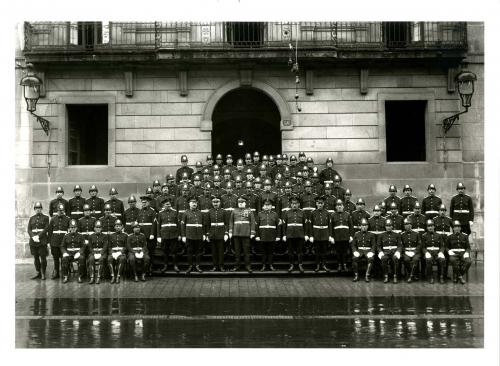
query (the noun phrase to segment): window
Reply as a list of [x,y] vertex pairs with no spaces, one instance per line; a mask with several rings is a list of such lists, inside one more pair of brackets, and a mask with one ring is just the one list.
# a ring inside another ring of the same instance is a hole
[[107,104],[88,104],[82,105],[75,104],[71,105],[67,105],[68,125],[68,165],[108,165],[108,108]]
[[262,47],[263,37],[264,24],[259,22],[227,22],[226,25],[226,39],[228,43],[235,47]]
[[387,47],[393,47],[397,48],[400,47],[404,47],[408,45],[410,41],[411,27],[411,22],[383,22],[383,33],[384,41]]
[[423,100],[407,100],[403,101],[385,101],[386,144],[387,162],[419,161],[426,161],[425,119],[427,101]]
[[93,48],[97,44],[103,44],[102,35],[102,22],[78,22],[78,45],[81,45],[87,48]]

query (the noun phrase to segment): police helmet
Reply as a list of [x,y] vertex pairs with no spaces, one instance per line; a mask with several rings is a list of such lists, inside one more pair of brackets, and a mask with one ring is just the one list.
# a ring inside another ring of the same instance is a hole
[[291,189],[292,187],[291,182],[287,181],[286,180],[284,187],[285,189],[289,188]]
[[313,171],[312,176],[311,174],[311,178],[319,178],[318,172],[317,171]]
[[239,175],[237,175],[235,179],[235,183],[241,183],[242,181],[242,177]]
[[282,174],[281,173],[277,173],[275,176],[275,180],[281,180],[282,178]]
[[207,155],[206,160],[207,161],[213,161],[213,159],[211,155]]
[[461,227],[461,224],[459,220],[454,220],[452,224],[453,227],[457,227],[457,226]]
[[161,182],[160,184],[159,180],[155,180],[153,183],[153,187],[157,186],[161,186]]
[[230,159],[233,160],[233,158],[231,154],[227,154],[226,156],[226,160]]
[[313,158],[312,157],[308,157],[306,160],[307,163],[313,163]]
[[90,205],[88,204],[84,204],[83,207],[83,211],[90,211]]
[[243,159],[239,158],[237,161],[237,165],[244,165],[244,163]]
[[221,180],[220,176],[219,175],[215,175],[213,181],[216,182],[216,181],[220,182]]
[[266,171],[267,169],[266,170],[266,165],[265,164],[261,164],[259,168],[261,172],[262,171]]
[[273,162],[275,159],[273,155],[270,155],[268,160],[271,162]]
[[411,226],[412,222],[411,221],[408,217],[404,219],[404,224],[407,225],[405,224],[410,224]]
[[386,228],[388,226],[392,226],[393,224],[393,223],[392,219],[387,219],[385,220],[385,224]]
[[169,173],[166,178],[167,182],[168,180],[172,180],[176,178],[172,175],[174,174]]
[[268,161],[269,160],[268,155],[263,155],[262,160],[263,161]]
[[264,185],[266,186],[271,185],[271,183],[270,179],[266,178],[264,181]]
[[226,189],[232,189],[233,187],[233,186],[232,182],[227,182],[226,187]]
[[100,220],[97,220],[94,225],[95,228],[102,228],[102,224]]
[[307,180],[306,180],[304,184],[304,187],[312,187],[312,185],[311,181]]
[[302,172],[301,171],[297,171],[295,175],[297,177],[298,177],[302,178]]
[[182,185],[181,189],[184,191],[187,191],[189,188],[187,184],[183,184],[185,185]]
[[337,199],[336,202],[336,206],[341,205],[343,205],[343,201],[341,199]]
[[205,190],[210,190],[211,188],[211,187],[210,183],[207,182],[204,187]]
[[253,153],[253,157],[260,157],[260,155],[258,151],[256,151]]
[[397,209],[398,209],[397,204],[395,202],[391,202],[390,206],[390,210]]
[[118,194],[117,190],[113,187],[112,187],[109,192],[109,195],[113,195]]
[[366,218],[362,218],[360,222],[360,224],[361,226],[366,225],[368,225],[368,220]]
[[73,192],[78,191],[80,191],[81,193],[82,189],[81,186],[77,184],[77,185],[74,186]]
[[333,159],[330,157],[329,156],[326,160],[325,164],[332,163],[333,165]]
[[295,155],[291,155],[290,157],[290,161],[297,161],[297,157]]
[[121,226],[122,225],[122,221],[119,219],[117,219],[114,224],[116,227],[116,225],[120,225]]
[[403,189],[403,192],[408,191],[408,190],[412,192],[412,189],[410,185],[406,184]]
[[330,183],[326,183],[324,187],[325,190],[328,190],[326,189],[331,190],[332,188],[332,187]]
[[373,211],[381,211],[381,209],[379,205],[375,205]]
[[285,153],[286,154],[282,154],[282,159],[285,161],[289,160],[288,159],[288,155]]
[[223,158],[222,154],[217,154],[216,156],[216,160],[223,160]]
[[434,224],[433,220],[429,219],[426,221],[426,226],[434,226]]
[[420,209],[421,207],[419,202],[417,202],[419,201],[415,202],[414,209]]
[[390,185],[389,190],[389,192],[397,192],[397,189],[395,185]]
[[164,187],[167,187],[168,189],[168,185],[165,181],[161,186],[162,190]]
[[181,162],[188,162],[188,159],[186,155],[182,155],[181,158]]
[[193,181],[200,181],[201,180],[199,175],[195,175],[193,179]]
[[276,160],[282,160],[282,155],[281,154],[277,154],[276,156]]
[[262,183],[262,181],[260,177],[256,177],[258,178],[255,178],[254,183],[255,184],[260,183],[258,184]]
[[63,193],[64,195],[64,189],[60,186],[59,185],[56,189],[55,193],[57,194],[58,193]]
[[252,188],[253,186],[252,182],[250,181],[246,181],[245,186],[247,188]]
[[365,202],[363,198],[358,198],[357,202],[355,203],[358,205],[365,205]]
[[303,152],[299,152],[299,157],[304,157],[307,155]]
[[189,176],[187,172],[183,172],[181,178],[182,180],[186,179],[189,179]]
[[245,159],[251,159],[252,157],[253,156],[249,153],[246,153],[245,155]]
[[153,193],[153,191],[151,187],[148,187],[146,191],[146,195],[154,194]]
[[77,221],[73,219],[71,220],[70,221],[69,225],[70,229],[72,227],[77,227]]
[[132,228],[134,228],[139,227],[140,229],[140,225],[138,221],[134,221],[132,224]]
[[128,203],[136,203],[137,201],[135,196],[134,195],[130,195],[132,196],[129,196],[128,201]]
[[345,191],[345,195],[350,196],[352,196],[352,194],[350,190],[351,189],[346,189]]
[[94,192],[92,191],[98,192],[98,190],[96,186],[95,185],[91,185],[91,187],[89,189],[89,193]]
[[292,195],[291,199],[290,197],[290,202],[293,203],[293,202],[298,203],[299,203],[299,199],[296,195]]
[[230,169],[226,168],[226,170],[225,168],[223,172],[224,174],[225,175],[230,175],[231,173]]
[[340,182],[341,182],[341,179],[339,175],[335,175],[333,179],[333,181]]
[[429,183],[427,190],[432,190],[430,189],[436,190],[436,189],[435,185],[431,183],[430,185]]
[[35,201],[34,208],[35,209],[42,209],[43,207],[42,208],[42,203],[38,201],[36,203]]
[[466,188],[464,184],[461,182],[459,182],[456,187],[456,190],[463,189],[465,189]]
[[441,204],[439,208],[440,211],[446,211],[447,210],[445,204]]
[[253,176],[253,172],[251,168],[248,168],[246,171],[247,176],[248,174],[252,174]]
[[111,211],[111,205],[108,203],[104,205],[104,211]]

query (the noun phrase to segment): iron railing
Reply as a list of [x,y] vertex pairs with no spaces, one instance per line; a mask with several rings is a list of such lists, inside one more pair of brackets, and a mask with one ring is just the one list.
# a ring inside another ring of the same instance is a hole
[[290,43],[297,42],[300,48],[323,48],[348,49],[352,48],[387,49],[465,49],[467,44],[466,23],[462,22],[205,22],[53,22],[26,22],[25,27],[25,51],[70,51],[128,49],[136,50],[181,49],[255,49],[288,48]]

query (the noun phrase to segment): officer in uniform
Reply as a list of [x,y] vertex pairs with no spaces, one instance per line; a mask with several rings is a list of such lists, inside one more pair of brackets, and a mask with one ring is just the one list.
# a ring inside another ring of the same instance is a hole
[[229,238],[228,225],[228,216],[224,210],[220,206],[221,202],[220,198],[216,196],[212,196],[212,206],[205,218],[206,222],[205,223],[206,235],[207,241],[211,243],[213,266],[212,271],[217,271],[224,272],[224,242],[227,242]]
[[212,175],[213,173],[213,163],[214,165],[213,157],[211,155],[207,155],[206,160],[206,164],[205,168],[208,169],[209,173],[209,175]]
[[[312,184],[309,180],[304,183],[304,192],[299,197],[299,201],[303,210],[307,220],[309,220],[312,212],[316,209],[316,198],[318,195],[312,192]],[[325,197],[323,197],[323,205],[325,200]]]
[[253,173],[253,168],[252,155],[250,153],[246,153],[245,156],[244,160],[245,162],[245,170],[249,168],[250,169],[252,170],[252,175]]
[[445,240],[447,236],[451,234],[452,232],[452,221],[450,217],[446,216],[446,206],[442,203],[439,208],[439,215],[434,217],[433,220],[435,227],[435,231],[439,234],[443,236],[443,240]]
[[408,218],[409,218],[412,225],[412,230],[416,232],[421,236],[425,231],[426,227],[426,221],[425,216],[420,213],[420,205],[418,201],[414,203],[414,212],[407,217]]
[[84,241],[87,249],[85,254],[87,257],[89,253],[88,250],[88,246],[90,237],[93,232],[95,225],[96,219],[90,215],[90,206],[86,202],[83,206],[83,210],[84,216],[77,221],[78,231],[84,238]]
[[401,235],[403,258],[406,273],[408,277],[406,282],[411,283],[414,277],[414,273],[420,261],[421,255],[421,236],[416,231],[412,230],[412,226],[413,226],[411,218],[409,217],[404,219],[404,230]]
[[212,176],[211,172],[208,168],[204,167],[202,172],[203,176],[202,177],[202,183],[203,187],[206,183],[208,183],[212,184]]
[[[260,197],[260,202],[262,202],[267,199],[271,201],[272,205],[272,210],[276,210],[277,201],[277,197],[276,193],[272,192],[271,187],[272,189],[271,180],[269,179],[265,179],[264,182],[264,189]],[[262,208],[261,206],[260,209]]]
[[179,269],[177,266],[177,244],[180,239],[180,229],[177,211],[172,208],[172,197],[165,197],[161,203],[163,208],[158,215],[156,233],[157,231],[157,241],[161,246],[163,250],[164,261],[164,265],[162,269],[162,273],[166,271],[168,267],[168,259],[169,253],[173,256],[173,261],[174,271],[179,273]]
[[180,215],[184,213],[188,208],[189,210],[189,187],[187,184],[183,184],[185,185],[182,185],[181,190],[180,189],[181,194],[177,199],[175,203],[175,209],[178,213]]
[[86,201],[82,196],[81,198],[82,189],[79,185],[75,185],[74,190],[73,188],[74,196],[74,197],[70,199],[68,203],[69,207],[68,209],[70,214],[70,218],[75,220],[78,221],[82,216],[83,218],[83,207],[86,202]]
[[350,190],[351,189],[345,189],[344,198],[344,210],[350,214],[352,214],[356,209],[356,205],[352,202],[351,201],[352,194]]
[[325,209],[332,215],[335,211],[337,199],[332,193],[332,187],[330,183],[326,183],[324,189],[325,196],[324,194],[325,202]]
[[429,195],[422,200],[422,213],[426,216],[426,220],[431,219],[438,215],[438,211],[440,206],[442,202],[441,198],[435,195],[436,189],[435,184],[429,184],[427,190]]
[[397,189],[395,185],[390,185],[389,190],[389,196],[384,199],[384,201],[386,208],[391,208],[391,204],[394,203],[396,204],[396,208],[399,210],[401,206],[401,198],[397,196],[396,197]]
[[312,171],[310,171],[310,169],[306,166],[305,165],[302,169],[302,177],[304,181],[309,179],[309,177],[312,173]]
[[233,180],[231,176],[231,170],[229,169],[224,169],[223,174],[223,181],[224,185],[228,185],[226,184],[234,181]]
[[360,231],[361,227],[361,223],[362,219],[363,219],[367,220],[367,224],[370,218],[370,214],[365,210],[365,202],[363,198],[358,198],[357,202],[356,203],[356,210],[351,213],[353,225],[354,232]]
[[182,165],[176,172],[176,183],[178,184],[180,183],[182,179],[183,173],[187,173],[187,179],[189,179],[190,180],[193,173],[193,169],[192,168],[188,166],[188,159],[186,155],[182,155],[181,158],[181,165]]
[[282,176],[283,174],[285,169],[285,165],[283,165],[283,159],[281,154],[277,154],[276,159],[276,164],[273,168],[271,172],[271,177],[274,179],[279,172]]
[[298,158],[294,155],[291,155],[290,158],[290,163],[289,168],[292,176],[295,176],[298,170],[297,159]]
[[196,196],[194,197],[199,197],[204,194],[203,193],[204,189],[201,183],[201,179],[200,177],[195,175],[193,179],[193,186],[191,189],[191,195]]
[[[282,217],[282,240],[288,244],[289,263],[290,265],[288,271],[290,274],[294,269],[294,256],[296,256],[298,261],[298,267],[300,272],[303,273],[304,271],[302,266],[303,248],[308,228],[308,221],[304,212],[304,211],[299,208],[299,201],[298,197],[294,196],[291,199],[291,209],[285,212],[285,213]],[[309,235],[307,235],[307,240],[309,240]]]
[[371,269],[373,265],[374,255],[376,248],[376,235],[368,231],[369,224],[367,218],[361,218],[360,223],[360,231],[356,232],[351,243],[351,251],[353,255],[352,259],[354,276],[353,282],[357,282],[359,278],[359,261],[366,258],[367,266],[365,276],[365,281],[370,283],[370,277]]
[[133,226],[133,233],[126,238],[126,245],[128,256],[128,262],[131,267],[134,274],[134,281],[138,283],[137,268],[137,261],[142,259],[141,281],[146,281],[146,273],[150,267],[150,259],[146,237],[141,231],[142,228],[139,223],[135,222]]
[[196,161],[195,166],[195,170],[191,177],[191,180],[195,181],[194,180],[195,177],[198,177],[201,182],[203,179],[203,165],[201,161]]
[[94,283],[95,266],[97,261],[97,277],[95,281],[96,284],[99,284],[102,274],[102,270],[107,260],[108,253],[109,249],[109,243],[108,236],[102,234],[102,226],[100,221],[95,221],[94,231],[90,236],[88,240],[89,244],[88,248],[89,250],[88,260],[87,261],[89,270],[88,272],[90,276],[89,283],[90,284]]
[[155,180],[152,185],[153,194],[152,198],[155,200],[157,200],[161,194],[161,184],[159,180]]
[[217,176],[214,176],[213,185],[211,191],[211,195],[216,196],[220,198],[224,193],[225,195],[225,191],[221,186],[221,179],[219,175],[215,175]]
[[410,185],[406,184],[403,189],[403,191],[404,197],[401,198],[399,211],[402,215],[404,219],[405,218],[412,214],[414,210],[415,205],[418,201],[416,197],[412,195],[412,189]]
[[390,218],[392,220],[393,230],[396,233],[400,233],[403,229],[403,222],[404,218],[398,213],[398,207],[399,207],[396,202],[391,202],[389,206],[390,208],[390,212],[386,217],[386,218]]
[[114,232],[115,222],[117,220],[116,216],[112,215],[111,212],[111,207],[109,204],[105,204],[104,207],[104,214],[103,216],[99,218],[103,227],[103,234],[107,235],[111,235]]
[[90,207],[91,212],[91,216],[97,219],[101,217],[103,215],[104,207],[104,200],[101,198],[97,196],[98,192],[97,186],[93,185],[92,185],[89,190],[90,197],[86,200],[86,202]]
[[47,246],[47,235],[49,228],[49,217],[42,213],[42,206],[41,202],[36,202],[34,206],[35,214],[29,220],[27,230],[30,238],[29,243],[30,251],[34,258],[34,263],[37,274],[30,279],[40,279],[45,280],[46,273],[48,249]]
[[215,163],[220,167],[223,167],[224,163],[223,165],[223,158],[222,154],[217,154],[215,159]]
[[373,215],[372,217],[368,219],[369,227],[369,231],[375,235],[377,240],[379,235],[385,231],[385,219],[381,214],[381,210],[379,205],[375,205],[373,211]]
[[[145,237],[148,248],[147,255],[151,257],[154,253],[156,242],[155,237],[157,225],[157,214],[155,210],[150,207],[152,199],[147,195],[140,197],[142,206],[139,212],[137,220],[140,226],[141,230]],[[151,273],[151,267],[145,267],[147,272]],[[130,254],[129,259],[130,261]]]
[[85,245],[83,236],[77,232],[77,221],[72,219],[69,221],[69,233],[65,234],[61,243],[62,263],[63,283],[68,282],[69,266],[73,261],[78,261],[78,283],[83,283],[82,278],[84,274],[85,264]]
[[238,207],[233,210],[230,215],[228,224],[229,228],[229,237],[233,239],[235,250],[235,266],[232,271],[238,270],[240,265],[240,257],[241,249],[243,249],[245,266],[248,273],[252,273],[250,258],[250,240],[255,237],[255,218],[254,214],[246,205],[247,200],[245,196],[238,197]]
[[334,169],[333,168],[333,160],[330,156],[326,161],[326,168],[322,170],[319,174],[319,179],[320,181],[323,185],[327,183],[332,184],[333,184],[333,179],[336,175],[340,177],[340,174]]
[[449,262],[451,263],[453,270],[453,279],[456,284],[459,280],[461,284],[465,284],[465,281],[463,277],[467,272],[471,264],[470,251],[471,249],[469,244],[468,235],[461,233],[462,224],[456,219],[453,223],[453,234],[449,235],[446,240],[446,246],[449,257]]
[[48,233],[48,237],[50,244],[51,253],[54,261],[54,268],[52,276],[52,279],[57,279],[60,275],[60,260],[62,256],[61,247],[63,239],[65,235],[68,231],[70,219],[66,214],[66,206],[62,202],[57,208],[57,213],[52,218],[49,223]]
[[259,176],[254,180],[254,185],[253,190],[255,195],[256,194],[257,195],[259,204],[258,203],[257,209],[260,209],[261,205],[260,201],[261,193],[263,192],[262,187],[262,181]]
[[471,226],[473,225],[474,215],[474,209],[473,205],[472,198],[465,193],[466,186],[461,182],[457,184],[456,190],[458,191],[458,194],[452,197],[450,204],[450,217],[454,220],[459,220],[462,226],[461,232],[470,236],[471,232]]
[[197,196],[198,198],[198,207],[202,213],[203,216],[206,216],[211,208],[212,208],[212,202],[211,191],[212,187],[211,187],[210,183],[208,183],[204,185],[203,193],[199,196]]
[[176,197],[181,194],[180,193],[178,190],[178,189],[177,185],[175,181],[175,178],[172,173],[171,175],[170,172],[166,177],[166,183],[168,188],[168,192],[175,197]]
[[[341,179],[339,175],[335,175],[333,179],[334,180],[332,190],[332,195],[336,197],[336,199],[338,199],[342,200],[343,203],[345,199],[345,194],[346,190],[342,187],[340,185],[342,180]],[[326,187],[325,185],[325,189],[326,191]]]
[[299,152],[298,159],[299,157],[299,162],[297,164],[297,168],[301,171],[304,166],[306,166],[306,156],[304,152]]
[[238,197],[242,196],[245,192],[246,191],[243,187],[243,181],[241,176],[237,175],[235,178],[234,183],[235,187],[233,191],[234,194]]
[[255,193],[254,191],[252,182],[248,181],[246,182],[245,183],[245,192],[244,194],[247,199],[247,203],[246,206],[256,215],[260,208],[261,204],[260,200],[260,196]]
[[444,283],[444,270],[445,264],[444,247],[444,243],[441,235],[436,233],[434,230],[434,222],[431,220],[427,220],[426,224],[427,226],[427,231],[422,236],[422,250],[424,254],[426,265],[426,276],[430,283],[434,283],[434,279],[432,271],[432,267],[433,263],[438,263],[438,268],[440,283]]
[[167,184],[168,183],[163,183],[162,186],[161,190],[162,190],[160,195],[158,196],[156,200],[157,206],[158,207],[160,208],[160,212],[163,206],[162,202],[163,202],[165,198],[169,198],[173,204],[175,201],[175,195],[174,195],[169,192],[169,188]]
[[332,223],[328,211],[324,209],[324,196],[315,196],[316,208],[311,214],[308,223],[309,228],[306,232],[310,234],[309,240],[311,243],[315,243],[315,257],[316,265],[315,272],[319,272],[320,268],[327,272],[331,272],[326,265],[326,254],[329,241],[333,241],[332,232]]
[[251,168],[247,168],[245,171],[245,178],[246,182],[250,182],[251,183],[253,182],[255,178],[253,174],[253,172]]
[[317,167],[314,166],[314,162],[312,157],[308,157],[306,160],[306,165],[309,171],[309,177],[315,171],[317,171]]
[[230,173],[231,176],[233,172],[233,171],[237,169],[233,164],[233,158],[231,154],[227,154],[226,157],[226,165],[223,166],[223,167],[224,170],[228,169]]
[[280,217],[283,217],[284,213],[289,210],[290,210],[291,204],[291,198],[293,197],[291,184],[288,181],[285,185],[284,190],[284,194],[278,198],[277,210],[280,214],[279,213]]
[[[260,153],[257,151],[256,150],[253,154],[253,163],[254,173],[256,168],[260,165]],[[253,174],[255,175],[257,174]]]
[[352,217],[348,212],[344,212],[344,206],[342,200],[337,199],[336,204],[336,211],[331,216],[333,232],[333,239],[332,244],[335,244],[334,248],[335,248],[338,260],[338,272],[347,271],[346,260],[349,248],[349,244],[352,240],[353,230]]
[[317,195],[322,195],[323,193],[324,188],[322,184],[320,183],[319,179],[319,175],[317,172],[313,172],[313,173],[311,176],[312,191]]
[[387,209],[389,208],[386,205],[385,201],[383,201],[379,203],[379,206],[381,210],[381,215],[385,218],[388,214]]
[[195,256],[195,268],[197,272],[202,273],[200,266],[201,253],[203,242],[206,240],[205,231],[203,227],[203,216],[201,212],[198,208],[197,198],[192,195],[189,199],[189,209],[184,212],[181,216],[180,222],[182,242],[187,245],[188,267],[185,274],[189,274],[192,270],[193,262],[193,253]]
[[68,201],[63,198],[64,192],[63,188],[59,185],[56,189],[56,198],[50,201],[49,208],[49,216],[53,218],[54,214],[58,212],[58,208],[60,204],[63,204],[64,208],[64,212],[68,217],[69,215],[69,205]]
[[294,177],[295,183],[292,189],[292,192],[295,194],[300,196],[304,191],[304,181],[302,177],[302,172],[300,171],[298,171]]
[[393,267],[393,283],[398,283],[397,274],[398,264],[401,256],[402,246],[401,238],[400,234],[393,231],[393,223],[391,218],[385,220],[386,231],[378,236],[377,246],[378,256],[382,263],[384,278],[384,283],[389,282],[390,264],[389,262],[392,261]]
[[[111,283],[120,283],[120,278],[122,275],[125,264],[127,249],[128,251],[127,239],[130,236],[123,232],[123,226],[121,220],[116,219],[114,225],[114,232],[108,236],[108,262],[112,278],[111,279]],[[141,230],[135,229],[136,224],[139,229],[140,227],[137,222],[132,222],[133,232]],[[129,250],[129,255],[131,253]]]
[[111,208],[111,214],[119,219],[122,219],[124,211],[124,206],[122,201],[117,198],[118,197],[118,193],[116,189],[115,188],[111,188],[109,192],[110,198],[109,200],[105,202],[105,206],[108,203]]
[[261,271],[265,271],[266,267],[267,263],[270,270],[274,271],[273,263],[274,243],[280,241],[281,237],[281,219],[279,218],[277,213],[271,210],[272,206],[272,202],[268,199],[263,202],[263,209],[258,214],[256,218],[256,241],[261,243],[262,251],[262,266]]
[[124,213],[125,231],[127,234],[131,234],[133,232],[132,227],[133,222],[138,220],[137,219],[139,214],[139,210],[136,206],[137,203],[136,198],[134,195],[130,195],[128,199],[128,203],[129,207],[126,209]]

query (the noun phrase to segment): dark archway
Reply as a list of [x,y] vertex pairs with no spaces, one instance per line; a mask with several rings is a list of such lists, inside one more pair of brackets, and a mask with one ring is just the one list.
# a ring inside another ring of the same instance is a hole
[[[216,103],[212,117],[213,124],[212,135],[212,154],[232,154],[235,159],[244,157],[244,153],[258,151],[262,154],[276,154],[281,153],[280,113],[276,105],[270,97],[253,88],[238,88],[227,93]],[[237,145],[240,140],[245,144],[242,146]]]

